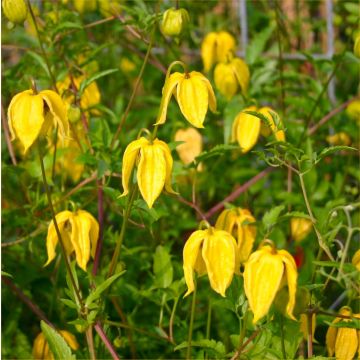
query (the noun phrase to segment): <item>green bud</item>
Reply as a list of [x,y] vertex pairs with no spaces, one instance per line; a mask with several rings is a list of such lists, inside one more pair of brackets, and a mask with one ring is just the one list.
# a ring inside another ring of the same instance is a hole
[[14,23],[18,24],[22,24],[26,19],[27,17],[28,9],[26,4],[24,0],[3,0],[2,3],[3,12],[7,19]]
[[78,107],[71,105],[68,109],[68,118],[70,123],[75,123],[79,121],[81,113],[79,107]]
[[178,9],[170,8],[164,12],[161,24],[161,30],[164,35],[169,36],[179,36],[183,32],[187,25],[190,20],[188,12],[184,9]]

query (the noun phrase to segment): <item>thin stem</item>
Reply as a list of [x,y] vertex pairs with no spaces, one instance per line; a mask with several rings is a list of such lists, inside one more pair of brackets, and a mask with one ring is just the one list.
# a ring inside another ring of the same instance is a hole
[[239,350],[242,347],[243,343],[246,333],[246,327],[248,319],[249,313],[249,311],[246,311],[242,322],[241,325],[241,329],[239,339]]
[[86,337],[89,350],[90,358],[92,360],[96,360],[96,356],[95,351],[93,337],[93,328],[91,325],[86,331]]
[[97,322],[94,327],[96,331],[112,357],[115,360],[120,360],[120,358],[113,347],[111,342],[107,337],[100,323],[101,322]]
[[258,328],[244,343],[235,353],[233,357],[229,360],[237,360],[241,354],[242,352],[250,342],[254,340],[259,333],[261,332],[261,328]]
[[17,165],[17,162],[12,144],[11,142],[11,138],[7,121],[6,120],[6,116],[4,108],[2,104],[1,105],[1,116],[2,124],[4,132],[6,142],[10,157],[13,165]]
[[312,324],[312,318],[313,312],[311,311],[310,310],[307,314],[307,329],[308,333],[307,340],[307,350],[309,360],[313,355],[313,343]]
[[102,248],[103,242],[103,238],[104,216],[104,195],[101,180],[98,180],[97,183],[98,205],[98,216],[99,230],[99,234],[96,249],[94,260],[94,263],[92,273],[95,276],[97,273],[99,266]]
[[173,308],[171,314],[169,322],[169,338],[170,342],[174,343],[173,328],[174,320],[178,303],[179,299],[179,297],[177,297],[174,302]]
[[281,348],[283,359],[285,359],[286,360],[287,358],[285,346],[285,340],[284,327],[284,323],[282,315],[281,314],[279,320],[280,324],[281,342]]
[[192,346],[191,344],[192,340],[193,328],[194,319],[196,303],[197,286],[196,283],[195,284],[192,301],[191,306],[191,311],[189,329],[188,336],[187,353],[186,358],[187,360],[191,360],[191,350]]

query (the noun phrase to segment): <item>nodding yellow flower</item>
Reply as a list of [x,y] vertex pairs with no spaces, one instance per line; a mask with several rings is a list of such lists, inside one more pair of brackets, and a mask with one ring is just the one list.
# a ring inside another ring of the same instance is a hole
[[[274,110],[269,107],[263,107],[256,111],[263,115],[267,118],[268,122],[267,124],[263,122],[261,124],[261,134],[266,137],[273,133],[277,141],[285,141],[285,134],[284,130],[281,129],[283,125],[278,115]],[[270,112],[272,112],[276,115],[279,122],[278,124],[275,124],[273,117]]]
[[166,143],[158,139],[153,140],[152,142],[143,137],[130,143],[125,150],[123,158],[122,169],[122,184],[124,191],[122,196],[128,195],[129,189],[129,182],[135,164],[138,159],[137,172],[137,181],[141,195],[149,207],[152,208],[153,204],[160,194],[165,186],[166,192],[177,194],[171,187],[171,176],[173,161],[169,147]]
[[[71,255],[75,250],[76,261],[80,268],[86,271],[87,266],[90,256],[94,259],[99,232],[99,226],[97,221],[89,212],[82,210],[78,210],[74,212],[65,210],[56,215],[56,219],[64,245],[66,254]],[[49,224],[46,243],[48,256],[48,260],[44,266],[46,266],[55,258],[56,254],[55,250],[59,239],[58,238],[53,221]]]
[[176,36],[180,35],[187,25],[190,20],[188,12],[184,8],[178,9],[170,8],[163,13],[162,21],[160,27],[163,34],[167,36]]
[[253,324],[267,314],[272,303],[279,289],[286,283],[289,293],[289,299],[286,308],[286,312],[289,317],[295,320],[293,313],[295,302],[297,279],[297,270],[295,261],[291,255],[285,250],[278,250],[273,246],[267,245],[266,242],[272,242],[266,239],[258,250],[252,253],[245,264],[244,275],[244,285],[245,293],[248,299],[250,308],[254,314]]
[[336,146],[344,145],[342,146],[349,146],[351,143],[351,139],[349,135],[347,133],[343,132],[339,132],[339,133],[332,135],[326,137],[326,141],[331,145]]
[[179,129],[175,134],[175,141],[183,141],[184,143],[177,146],[176,149],[182,162],[186,165],[192,163],[195,159],[202,151],[203,142],[201,134],[194,128],[189,128],[185,129]]
[[203,128],[203,123],[209,106],[212,112],[216,112],[216,100],[214,92],[208,79],[202,74],[200,72],[192,71],[192,72],[183,74],[178,72],[171,74],[167,79],[163,88],[162,98],[157,121],[155,125],[157,125],[165,123],[167,112],[167,108],[172,95],[176,92],[176,99],[179,105],[181,111],[184,116],[194,127]]
[[252,106],[245,109],[239,113],[236,117],[234,122],[232,126],[232,142],[237,141],[241,149],[242,153],[246,153],[251,150],[256,143],[258,139],[260,132],[261,124],[261,120],[257,117],[246,113],[246,111],[256,111],[256,106]]
[[347,115],[352,119],[358,121],[356,122],[360,123],[360,100],[354,100],[347,106],[346,111]]
[[236,44],[234,37],[226,31],[221,31],[219,32],[211,32],[207,34],[202,43],[201,48],[201,54],[204,65],[204,71],[208,72],[215,63],[220,62],[225,62],[229,53],[234,52]]
[[26,19],[27,18],[28,10],[27,6],[24,0],[3,0],[2,2],[2,6],[3,12],[7,19],[14,23],[18,24],[22,24]]
[[251,253],[256,236],[256,226],[248,224],[256,221],[248,209],[235,208],[233,209],[225,209],[219,216],[216,222],[215,227],[226,231],[233,235],[237,242],[239,260],[242,264],[247,260]]
[[[329,356],[331,357],[335,354],[336,360],[352,360],[358,350],[359,346],[360,336],[360,332],[354,328],[339,327],[335,327],[329,326],[326,336],[326,345]],[[339,314],[347,316],[351,316],[352,312],[350,308],[346,307],[340,308]],[[350,321],[350,319],[342,318],[338,317],[334,319],[333,324],[337,323],[341,321],[348,322]],[[360,314],[356,314],[355,317],[360,317]]]
[[[302,332],[304,340],[306,341],[307,340],[309,335],[308,328],[308,315],[306,314],[300,314],[300,331]],[[312,331],[312,335],[314,339],[314,335],[316,327],[316,315],[317,314],[313,313],[311,319]]]
[[[34,359],[45,360],[53,360],[54,356],[50,349],[48,344],[43,333],[42,332],[37,335],[34,341],[32,354]],[[70,347],[74,351],[78,350],[79,346],[75,336],[69,332],[65,330],[60,330],[59,333]]]
[[183,250],[183,267],[185,280],[188,288],[185,297],[194,291],[194,285],[193,272],[196,271],[200,276],[207,273],[209,278],[210,284],[213,290],[225,297],[225,292],[232,280],[234,273],[238,271],[239,266],[236,241],[228,232],[211,227],[207,229],[195,231],[187,240]]
[[307,237],[307,236],[311,231],[313,226],[311,220],[304,218],[293,217],[290,221],[291,237],[294,241],[299,242],[300,242]]
[[9,104],[8,113],[8,120],[11,136],[11,140],[18,138],[21,143],[24,147],[24,154],[40,135],[45,135],[51,126],[53,124],[59,128],[59,135],[63,138],[69,135],[69,125],[67,116],[66,105],[58,94],[51,90],[44,90],[36,94],[33,90],[26,90],[14,96]]
[[247,65],[244,61],[239,58],[232,58],[229,62],[223,63],[218,63],[215,68],[214,73],[214,78],[215,84],[218,90],[229,100],[236,94],[240,86],[241,92],[245,94],[247,91],[250,78],[250,73],[249,69]]
[[360,249],[356,251],[352,259],[352,263],[360,272]]

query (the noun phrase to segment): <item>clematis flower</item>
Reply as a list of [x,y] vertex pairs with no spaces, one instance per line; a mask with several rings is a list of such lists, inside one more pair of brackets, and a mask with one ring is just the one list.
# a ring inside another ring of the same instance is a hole
[[[34,359],[47,360],[55,360],[54,356],[50,349],[45,337],[42,332],[37,335],[34,341],[32,354]],[[70,347],[74,351],[78,350],[79,346],[75,336],[69,332],[65,330],[60,330],[59,333]]]
[[189,15],[186,9],[182,8],[178,9],[170,8],[163,13],[162,21],[160,27],[163,34],[167,36],[179,36],[186,27],[188,22],[190,21]]
[[290,221],[291,237],[294,241],[299,242],[300,242],[307,237],[307,236],[311,231],[313,226],[311,220],[304,218],[293,217]]
[[340,132],[333,135],[328,136],[327,135],[326,140],[330,145],[337,146],[347,146],[351,145],[351,141],[352,142],[350,137],[347,133],[343,132]]
[[182,162],[186,165],[192,163],[197,156],[202,152],[202,147],[203,143],[201,134],[197,130],[193,128],[189,128],[185,129],[180,129],[176,132],[174,141],[181,141],[185,142],[176,147],[176,149]]
[[242,153],[246,153],[251,150],[256,143],[260,134],[261,122],[260,118],[246,113],[246,111],[256,111],[256,106],[252,106],[245,109],[239,113],[236,117],[234,122],[232,126],[232,142],[237,141],[241,149]]
[[220,62],[225,62],[228,54],[235,51],[236,42],[232,35],[225,31],[221,31],[219,32],[211,32],[207,34],[202,43],[201,48],[201,54],[204,65],[204,71],[208,72],[215,63]]
[[[61,212],[56,215],[56,219],[64,245],[66,254],[69,256],[75,251],[76,260],[78,265],[85,271],[90,257],[94,258],[99,234],[99,226],[97,221],[89,212],[82,210],[77,210],[76,212],[66,211]],[[59,239],[58,238],[53,221],[49,224],[46,243],[48,256],[48,259],[45,265],[46,266],[55,258],[56,254],[55,250]]]
[[176,93],[176,98],[181,111],[184,116],[194,127],[203,128],[203,123],[209,106],[212,112],[216,112],[216,100],[214,92],[208,79],[202,74],[200,72],[192,71],[192,72],[183,74],[178,72],[171,74],[167,79],[163,88],[162,94],[162,98],[157,121],[155,125],[157,125],[165,123],[167,112],[167,108],[173,92]]
[[171,174],[173,163],[170,149],[166,143],[158,139],[153,140],[152,142],[141,136],[139,139],[132,142],[127,146],[124,153],[122,167],[122,184],[124,191],[122,196],[128,195],[129,189],[129,180],[136,162],[138,159],[137,174],[137,181],[141,195],[149,207],[152,208],[153,204],[160,194],[164,187],[167,192],[177,194],[171,187]]
[[28,12],[27,4],[26,4],[25,0],[3,0],[2,3],[3,14],[13,23],[17,24],[21,24],[26,20]]
[[[295,302],[297,279],[297,271],[295,262],[292,256],[286,250],[277,250],[270,240],[265,240],[258,250],[251,254],[248,260],[245,264],[244,275],[244,285],[245,293],[248,299],[250,308],[254,314],[253,324],[267,314],[276,294],[281,287],[286,284],[288,288],[289,298],[286,308],[286,312],[289,317],[295,320],[293,313]],[[268,242],[273,245],[267,245]]]
[[[256,111],[260,113],[263,115],[267,118],[267,123],[262,122],[261,125],[261,135],[265,136],[266,137],[273,133],[277,141],[285,141],[285,134],[284,130],[280,129],[282,128],[282,124],[280,118],[274,110],[269,107],[263,107]],[[270,112],[274,113],[278,122],[279,123],[275,124],[273,117]]]
[[256,226],[248,224],[243,224],[244,222],[251,223],[256,221],[248,209],[235,208],[233,209],[225,209],[219,216],[216,222],[215,227],[218,229],[224,230],[228,232],[233,235],[236,240],[237,238],[237,244],[239,260],[242,263],[246,261],[251,253],[256,236]]
[[[332,357],[335,355],[336,359],[341,360],[352,360],[357,352],[359,352],[360,343],[360,331],[354,328],[337,327],[329,326],[326,336],[326,345],[329,356]],[[351,316],[353,311],[348,307],[344,307],[340,309],[339,314],[347,316]],[[335,324],[341,321],[349,323],[350,319],[336,317],[332,323]],[[354,314],[355,317],[360,318],[360,314]]]
[[209,278],[210,284],[213,290],[225,297],[225,292],[232,280],[234,274],[239,267],[236,241],[228,232],[211,227],[207,229],[195,231],[187,240],[183,250],[183,267],[185,279],[188,289],[185,296],[188,296],[194,289],[194,283],[193,274],[195,270],[200,276],[207,273]]
[[244,61],[239,58],[234,58],[229,61],[217,64],[214,71],[214,78],[215,84],[218,90],[229,100],[235,95],[240,88],[241,92],[245,94],[247,91],[250,78],[250,73],[249,69],[247,65]]
[[53,91],[49,90],[44,90],[36,94],[31,90],[26,90],[14,96],[11,101],[8,110],[8,120],[11,136],[11,140],[18,138],[21,143],[24,147],[24,153],[28,152],[27,151],[40,135],[45,135],[52,124],[58,126],[59,134],[62,138],[68,136],[69,130],[69,126],[65,104],[59,95]]

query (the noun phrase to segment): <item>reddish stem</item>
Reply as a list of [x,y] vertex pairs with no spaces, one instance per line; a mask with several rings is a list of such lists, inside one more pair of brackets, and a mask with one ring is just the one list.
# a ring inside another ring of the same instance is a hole
[[97,322],[94,327],[96,331],[105,345],[113,359],[116,360],[120,360],[120,358],[113,347],[111,342],[107,337],[100,323],[101,322]]

